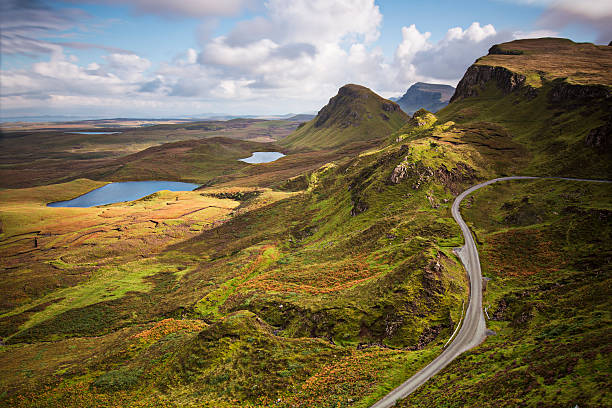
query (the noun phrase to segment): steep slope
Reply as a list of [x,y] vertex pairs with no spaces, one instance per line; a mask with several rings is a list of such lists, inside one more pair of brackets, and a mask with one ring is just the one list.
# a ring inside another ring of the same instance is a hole
[[[609,105],[606,64],[588,74],[591,82],[575,84],[547,72],[548,46],[568,46],[568,68],[583,59],[596,67],[601,48],[554,39],[499,46],[467,73],[451,104],[436,115],[421,109],[409,119],[390,103],[357,86],[346,86],[315,118],[290,137],[287,147],[316,150],[321,145],[347,148],[326,163],[281,183],[283,190],[300,190],[300,194],[256,189],[206,189],[181,195],[159,194],[131,203],[76,211],[44,207],[45,200],[94,186],[90,180],[23,191],[2,190],[0,203],[20,202],[24,195],[45,197],[27,207],[1,209],[4,234],[1,252],[9,260],[0,290],[12,294],[0,318],[0,383],[0,405],[20,407],[88,406],[343,407],[366,408],[438,355],[460,321],[468,282],[453,249],[463,242],[450,213],[452,198],[469,186],[498,175],[543,172],[604,178],[610,173],[605,126]],[[537,182],[528,186],[496,186],[499,190],[481,190],[462,210],[482,253],[483,273],[492,279],[484,296],[496,335],[457,361],[404,406],[538,406],[609,406],[610,282],[610,188]],[[187,169],[212,156],[200,147],[176,145]],[[528,63],[540,57],[540,87],[528,86]],[[148,150],[134,164],[145,170],[147,157],[163,158],[163,151]],[[212,141],[230,157],[236,152],[222,140]],[[68,223],[78,215],[87,217],[77,231]],[[531,59],[523,64],[517,47],[529,48]],[[375,147],[367,151],[347,146],[366,142]],[[563,99],[564,88],[585,97]],[[377,116],[387,103],[389,121]],[[117,220],[100,231],[100,223],[111,217]],[[324,157],[322,150],[300,154]],[[382,125],[381,133],[363,134]]]
[[412,85],[401,98],[396,101],[400,106],[403,111],[411,115],[419,109],[424,109],[433,112],[440,110],[448,104],[455,90],[452,86],[440,84],[432,84],[419,82]]
[[488,55],[481,58],[469,68],[458,86],[449,106],[438,113],[441,121],[451,121],[455,124],[452,130],[457,138],[476,133],[487,134],[487,127],[493,124],[504,132],[508,138],[526,149],[525,161],[519,172],[523,174],[581,176],[596,178],[607,178],[612,172],[612,63],[612,47],[575,43],[569,40],[547,38],[531,40],[519,40],[492,47]]
[[479,246],[483,274],[488,280],[482,300],[489,319],[486,325],[496,333],[478,347],[460,357],[398,406],[403,407],[449,407],[464,406],[497,407],[531,406],[562,407],[586,406],[603,407],[612,405],[612,394],[608,386],[611,341],[610,316],[612,292],[610,262],[612,254],[609,242],[612,231],[612,193],[609,185],[561,181],[540,180],[501,183],[476,193],[473,202],[463,208],[464,218],[471,223],[475,234],[481,242]]
[[383,139],[407,121],[408,117],[397,104],[381,97],[365,87],[352,84],[341,87],[337,95],[330,99],[329,103],[319,111],[316,117],[285,138],[281,140],[280,144],[292,149],[314,149],[333,148],[352,143]]
[[[610,246],[612,195],[609,185],[594,185],[565,181],[540,180],[508,182],[482,189],[462,206],[463,218],[471,225],[481,254],[482,272],[488,280],[482,303],[487,308],[488,326],[497,334],[454,362],[399,405],[403,407],[508,406],[609,406],[611,399],[605,365],[609,364],[610,324]],[[610,143],[611,121],[612,48],[549,38],[537,40],[523,40],[497,45],[470,67],[459,84],[450,104],[435,116],[421,110],[398,133],[395,140],[403,143],[427,138],[441,145],[452,145],[457,149],[476,149],[471,154],[476,163],[489,163],[490,177],[511,174],[538,175],[558,175],[604,179],[612,178]]]

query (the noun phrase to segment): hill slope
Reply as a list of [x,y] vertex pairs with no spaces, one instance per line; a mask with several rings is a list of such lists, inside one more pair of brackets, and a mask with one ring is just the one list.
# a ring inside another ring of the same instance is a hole
[[349,83],[341,88],[336,96],[330,99],[329,103],[319,111],[316,117],[279,142],[281,145],[294,149],[318,149],[336,147],[355,142],[383,139],[407,121],[408,117],[397,104],[381,97],[365,87]]
[[[449,106],[439,112],[440,121],[454,121],[453,135],[464,137],[471,134],[490,134],[491,123],[510,140],[522,146],[526,151],[520,172],[524,174],[586,176],[593,178],[609,178],[612,170],[612,47],[573,43],[569,40],[546,38],[531,40],[519,40],[492,47],[488,55],[481,58],[469,68],[458,86]],[[489,137],[489,143],[494,143],[493,139]],[[496,138],[502,143],[504,138]]]
[[432,112],[436,112],[446,106],[449,102],[455,90],[452,86],[440,84],[432,84],[419,82],[412,85],[401,98],[396,101],[404,112],[411,114],[422,108]]
[[[465,220],[470,223],[479,246],[483,275],[489,279],[483,301],[490,319],[486,324],[497,334],[455,361],[399,405],[403,407],[506,406],[609,406],[612,399],[606,383],[610,336],[610,248],[612,192],[609,186],[562,181],[540,180],[503,183],[478,191],[462,208]],[[429,139],[440,145],[453,145],[456,149],[476,149],[470,155],[479,163],[490,163],[490,177],[507,174],[558,175],[604,179],[612,178],[610,139],[611,119],[612,47],[578,44],[567,39],[547,39],[521,40],[494,46],[468,70],[459,84],[450,104],[434,117],[422,112],[399,132],[401,141]]]
[[[467,295],[465,273],[452,249],[461,245],[461,233],[449,214],[453,197],[472,184],[504,174],[549,173],[607,178],[610,164],[605,128],[610,110],[605,67],[591,73],[589,83],[575,84],[549,73],[544,55],[551,46],[574,46],[565,40],[531,40],[525,43],[498,46],[503,51],[530,46],[531,58],[523,64],[524,53],[495,51],[470,68],[450,105],[435,115],[421,109],[409,120],[398,112],[396,132],[387,124],[369,140],[372,150],[348,149],[281,186],[301,190],[299,194],[251,188],[210,188],[193,192],[156,194],[135,202],[89,209],[47,208],[44,203],[84,192],[100,184],[81,179],[62,185],[0,191],[1,255],[5,261],[0,291],[4,293],[0,321],[0,406],[89,406],[342,407],[366,408],[436,356],[457,327]],[[484,296],[494,337],[453,363],[403,405],[413,406],[610,406],[609,383],[611,192],[608,187],[540,181],[482,189],[461,209],[476,238],[488,283]],[[295,142],[297,148],[317,148],[316,144],[350,143],[372,125],[392,122],[374,117],[385,100],[351,85],[329,103]],[[239,146],[212,139],[211,144],[172,145],[185,173],[221,151],[232,158]],[[165,158],[163,151],[151,149],[136,157],[128,171],[149,171],[148,158]],[[527,85],[527,66],[533,58],[540,58],[541,87]],[[277,177],[291,156],[269,165]],[[234,187],[245,181],[247,167],[235,172]],[[592,59],[576,44],[574,59]],[[311,158],[327,156],[319,150],[302,154]]]

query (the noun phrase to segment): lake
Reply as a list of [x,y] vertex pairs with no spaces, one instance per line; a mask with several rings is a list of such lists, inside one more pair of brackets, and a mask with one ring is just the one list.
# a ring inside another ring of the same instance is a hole
[[251,157],[242,159],[238,159],[241,161],[252,164],[256,164],[272,162],[280,158],[286,156],[279,152],[253,152]]
[[98,132],[92,131],[79,131],[77,132],[66,132],[64,133],[75,134],[92,135],[111,134],[116,134],[121,133],[123,132],[118,132],[102,131]]
[[197,184],[180,182],[162,181],[135,181],[131,182],[121,182],[111,183],[82,195],[71,200],[54,202],[46,204],[51,207],[90,207],[121,202],[136,200],[162,190],[179,191],[192,191],[200,186]]

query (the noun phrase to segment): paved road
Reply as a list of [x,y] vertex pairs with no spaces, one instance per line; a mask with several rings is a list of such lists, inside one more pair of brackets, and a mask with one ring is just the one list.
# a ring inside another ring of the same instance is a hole
[[[468,307],[461,328],[451,344],[435,359],[428,365],[377,402],[370,408],[385,408],[392,407],[396,401],[406,397],[464,352],[480,344],[486,337],[486,325],[482,309],[482,281],[481,270],[478,252],[471,233],[468,227],[460,215],[460,204],[463,199],[474,191],[483,187],[500,181],[530,179],[538,179],[542,177],[513,176],[493,179],[471,187],[455,198],[452,207],[452,216],[461,228],[465,243],[457,252],[468,274],[470,282],[470,297]],[[552,177],[546,177],[549,179],[611,183],[611,181]]]

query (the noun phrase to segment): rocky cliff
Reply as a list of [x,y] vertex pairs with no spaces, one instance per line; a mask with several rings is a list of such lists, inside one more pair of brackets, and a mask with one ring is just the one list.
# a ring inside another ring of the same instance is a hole
[[397,100],[397,102],[405,113],[412,114],[422,108],[432,112],[435,112],[441,109],[449,103],[449,101],[455,90],[452,86],[440,84],[433,84],[418,82],[411,86],[402,97]]

